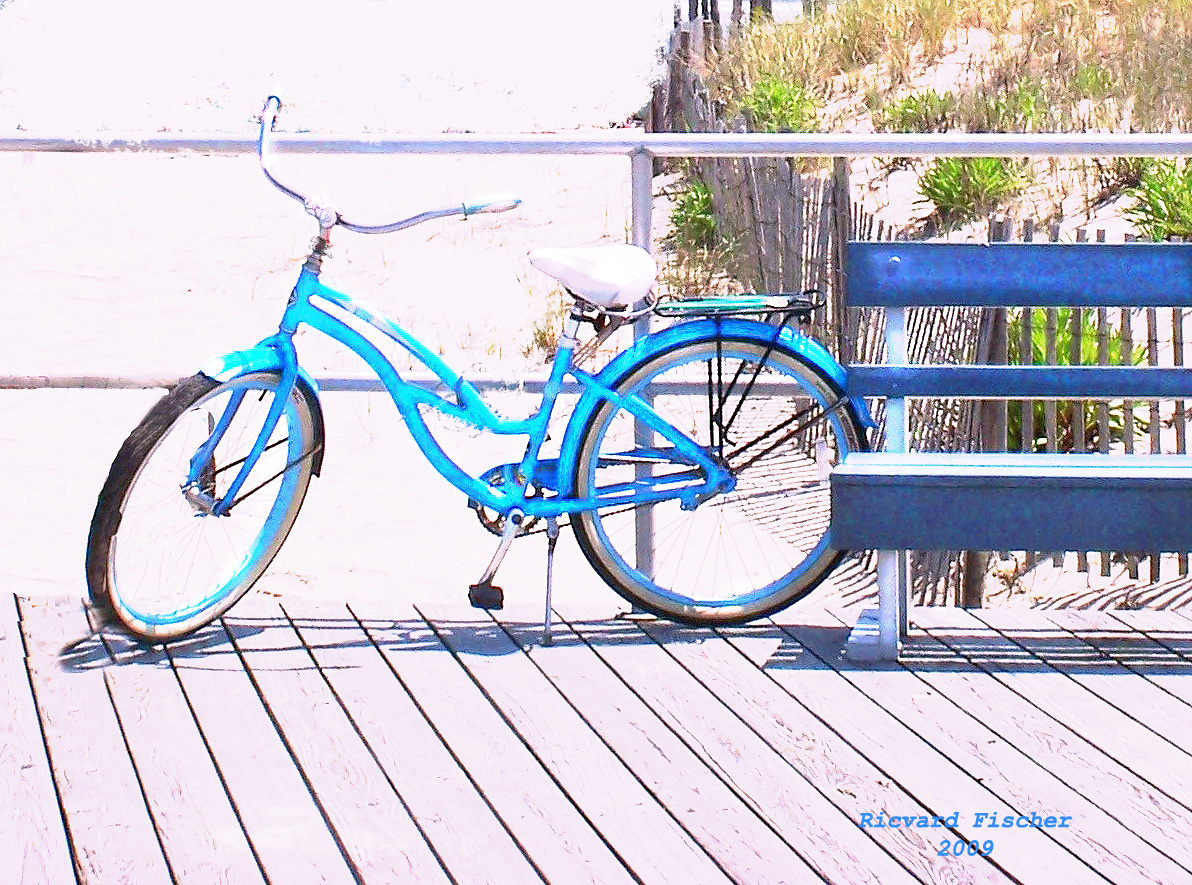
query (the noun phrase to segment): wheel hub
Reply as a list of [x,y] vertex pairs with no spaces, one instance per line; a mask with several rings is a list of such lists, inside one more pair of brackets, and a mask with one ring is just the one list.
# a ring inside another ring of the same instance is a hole
[[197,515],[202,516],[213,515],[215,506],[217,502],[213,495],[192,484],[182,487],[182,495]]

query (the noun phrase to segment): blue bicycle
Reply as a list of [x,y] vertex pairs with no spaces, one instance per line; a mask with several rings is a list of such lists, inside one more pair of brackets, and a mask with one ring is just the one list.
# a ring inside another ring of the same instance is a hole
[[[275,333],[251,348],[227,354],[175,385],[147,414],[120,448],[99,497],[89,536],[86,565],[92,610],[103,624],[117,625],[146,642],[162,642],[189,634],[221,615],[249,590],[276,555],[299,513],[310,479],[321,472],[325,433],[317,384],[301,366],[292,338],[301,325],[323,332],[358,354],[382,382],[424,455],[444,478],[468,497],[485,527],[501,536],[496,552],[468,596],[478,608],[500,608],[504,594],[491,580],[515,537],[542,529],[548,536],[547,621],[553,552],[561,521],[569,522],[586,559],[612,588],[641,609],[688,624],[728,624],[749,621],[785,607],[814,588],[841,558],[829,540],[829,469],[848,452],[864,448],[870,420],[863,402],[844,395],[844,371],[820,344],[790,327],[815,308],[805,294],[657,302],[651,295],[656,269],[648,252],[629,245],[534,251],[530,262],[558,280],[574,298],[537,410],[515,421],[495,415],[474,387],[400,326],[319,282],[333,227],[371,234],[395,231],[437,218],[512,210],[520,201],[504,199],[437,210],[378,227],[354,223],[276,180],[268,165],[270,142],[281,104],[271,96],[262,114],[258,153],[265,176],[318,220],[319,230]],[[473,477],[443,453],[425,419],[437,411],[484,431],[527,438],[523,457]],[[641,338],[593,375],[574,364],[579,332],[591,324],[597,341],[649,313],[679,321]],[[377,333],[397,343],[439,378],[444,395],[403,378],[371,339]],[[544,451],[548,424],[566,382],[581,391],[556,452]]]

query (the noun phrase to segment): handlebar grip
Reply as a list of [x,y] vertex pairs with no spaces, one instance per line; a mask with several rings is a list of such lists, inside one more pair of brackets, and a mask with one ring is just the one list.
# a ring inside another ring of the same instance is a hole
[[508,195],[501,195],[488,198],[475,204],[464,204],[462,213],[465,217],[475,214],[495,213],[508,211],[518,207],[522,201],[519,197]]
[[278,118],[282,104],[279,97],[271,94],[267,97],[262,111],[261,120],[263,131],[272,131]]
[[271,136],[279,115],[282,104],[281,100],[276,94],[270,94],[266,99],[262,111],[260,132],[257,145],[257,153],[261,169],[267,179],[276,187],[288,196],[302,203],[307,202],[303,195],[281,183],[272,173],[269,168],[269,156],[271,152]]

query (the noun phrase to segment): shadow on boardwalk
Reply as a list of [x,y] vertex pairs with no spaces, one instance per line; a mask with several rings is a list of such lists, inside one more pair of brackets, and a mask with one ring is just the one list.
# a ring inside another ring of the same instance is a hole
[[[487,616],[451,603],[331,605],[251,596],[221,623],[163,651],[112,637],[63,646],[87,630],[76,603],[18,600],[0,596],[0,676],[11,716],[0,735],[6,755],[0,783],[16,824],[0,836],[24,882],[201,881],[746,882],[1007,882],[1011,881],[1182,882],[1192,880],[1192,852],[1182,834],[1192,831],[1192,621],[1174,612],[1011,612],[914,609],[914,632],[901,664],[858,668],[840,657],[851,613],[798,605],[776,621],[716,631],[620,617],[609,603],[561,602],[553,646],[541,645],[542,625],[524,608]],[[893,817],[928,821],[926,826],[873,825]]]

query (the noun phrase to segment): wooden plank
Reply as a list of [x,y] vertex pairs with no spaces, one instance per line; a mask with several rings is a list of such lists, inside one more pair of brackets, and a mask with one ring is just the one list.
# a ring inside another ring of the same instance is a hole
[[[735,881],[758,883],[816,879],[816,874],[785,840],[766,824],[764,813],[754,811],[675,733],[565,624],[558,626],[552,647],[540,646],[541,625],[532,623],[533,613],[523,609],[501,612],[497,619],[534,663],[616,755],[630,765],[636,776]],[[642,635],[630,624],[622,622],[615,628],[640,643]]]
[[[1082,453],[1086,451],[1086,417],[1085,402],[1074,398],[1070,403],[1070,425],[1072,433],[1072,451]],[[1069,367],[1081,367],[1083,362],[1082,353],[1083,311],[1075,306],[1070,309]],[[1086,550],[1077,550],[1077,570],[1083,572],[1088,572],[1088,563]],[[1077,242],[1087,241],[1087,228],[1080,228],[1077,233]],[[1064,370],[1058,368],[1051,371],[1061,374]]]
[[765,291],[783,292],[781,273],[780,209],[778,199],[779,178],[778,167],[780,160],[776,158],[758,158],[755,162],[756,181],[758,189],[758,208],[761,225],[760,229],[762,244],[762,262]]
[[[1108,317],[1108,309],[1100,306],[1096,311],[1097,321],[1098,365],[1107,367],[1110,363],[1110,348],[1111,334]],[[1098,419],[1098,450],[1103,453],[1107,453],[1109,449],[1110,435],[1109,404],[1105,401],[1099,401],[1096,406]],[[1099,553],[1101,575],[1108,577],[1111,573],[1111,551],[1102,549]]]
[[[1172,364],[1178,368],[1185,364],[1184,342],[1184,308],[1175,306],[1172,310],[1171,320],[1172,326]],[[1187,420],[1186,399],[1180,398],[1175,400],[1172,422],[1175,433],[1175,452],[1182,454],[1187,454]],[[1178,554],[1178,571],[1181,576],[1187,575],[1189,568],[1188,553],[1183,551]]]
[[[1134,347],[1132,327],[1133,308],[1123,307],[1120,312],[1120,362],[1122,366],[1134,366]],[[1123,402],[1123,437],[1124,449],[1127,454],[1133,454],[1135,449],[1135,426],[1134,401],[1126,398]],[[1131,547],[1126,557],[1128,574],[1132,580],[1138,578],[1138,557],[1134,550],[1143,549],[1142,545]]]
[[563,790],[444,646],[423,619],[406,604],[386,602],[353,602],[350,608],[395,673],[496,812],[549,882],[632,883],[630,873]]
[[74,882],[73,863],[28,676],[16,602],[12,593],[0,593],[0,711],[6,711],[0,726],[0,792],[9,811],[0,830],[0,857],[15,882]]
[[[977,618],[1002,632],[1052,667],[1186,753],[1192,753],[1192,708],[1123,662],[1114,660],[1119,653],[1138,656],[1139,649],[1135,637],[1162,651],[1166,651],[1140,634],[1126,630],[1108,614],[1092,611],[1060,610],[1053,612],[1021,612],[1009,610],[1004,612],[972,612]],[[1167,652],[1167,667],[1172,674],[1192,674],[1192,665]],[[1104,631],[1107,625],[1116,625],[1116,632],[1107,635]],[[1151,656],[1151,670],[1158,660]],[[1095,641],[1091,634],[1100,629]]]
[[1140,610],[1115,610],[1109,612],[1115,619],[1142,633],[1187,660],[1192,660],[1192,620],[1175,610],[1144,609]]
[[347,607],[296,600],[283,602],[283,608],[356,726],[456,882],[490,883],[494,868],[511,881],[524,882],[541,878],[526,856],[445,745]]
[[281,738],[227,635],[220,628],[218,633],[200,634],[201,638],[174,645],[169,649],[172,665],[239,814],[255,852],[270,882],[296,882],[348,883],[354,880],[345,858],[296,763]]
[[[1107,877],[1093,874],[1083,855],[1098,863],[1114,864],[1114,847],[1101,846],[1086,832],[1029,827],[991,828],[989,821],[1038,813],[1043,817],[1068,814],[1069,803],[1082,801],[1057,778],[1051,778],[990,728],[989,723],[967,716],[954,704],[951,692],[969,688],[962,685],[936,686],[925,667],[861,666],[843,659],[843,647],[848,631],[835,617],[807,606],[783,612],[781,628],[789,639],[775,648],[773,639],[759,642],[740,630],[722,632],[776,682],[924,806],[940,814],[955,812],[958,816],[953,834],[966,842],[993,840],[992,862],[1018,881],[1105,881]],[[1116,882],[1151,883],[1151,870],[1183,872],[1137,838],[1146,859],[1154,855],[1155,867],[1123,865]],[[942,672],[953,663],[951,655],[942,654],[932,664]],[[939,839],[955,838],[946,831]]]
[[160,649],[142,649],[124,664],[108,667],[104,673],[116,714],[175,881],[263,883],[264,878],[165,653]]
[[[1146,313],[1148,335],[1147,342],[1148,365],[1153,368],[1159,366],[1158,320],[1156,308],[1148,306]],[[1160,435],[1162,426],[1159,400],[1149,399],[1149,424],[1150,452],[1157,453],[1162,451]],[[1150,583],[1160,583],[1160,552],[1154,548],[1148,548],[1150,564]]]
[[[1092,678],[1095,674],[1076,675],[1074,668],[1053,660],[1056,656],[1046,643],[1056,631],[1038,630],[1038,622],[1011,610],[983,610],[974,622],[983,623],[1005,635],[1008,641],[1026,648],[1047,665],[1002,665],[997,659],[990,663],[999,675],[1013,671],[1013,688],[1057,719],[1077,731],[1110,756],[1183,804],[1192,796],[1192,757],[1176,748],[1164,733],[1192,726],[1192,719],[1183,711],[1173,711],[1162,692],[1128,673],[1106,683]],[[1056,672],[1064,673],[1087,690],[1076,692],[1067,680],[1054,678]],[[1144,704],[1131,703],[1128,697],[1133,692]],[[1161,707],[1146,712],[1143,708],[1147,702]]]
[[794,220],[792,229],[787,232],[790,239],[789,252],[789,259],[793,264],[793,282],[792,291],[801,292],[804,288],[804,241],[807,227],[805,217],[805,192],[803,176],[795,172],[791,181],[792,213]]
[[[690,739],[692,748],[784,837],[821,876],[831,882],[891,882],[914,881],[913,877],[844,811],[835,805],[806,778],[802,765],[788,762],[656,644],[635,627],[612,620],[591,618],[592,607],[567,603],[558,611],[611,669],[644,700],[673,731]],[[751,667],[743,657],[734,664],[741,669]]]
[[[785,642],[781,630],[773,625],[760,625],[721,631],[683,629],[664,622],[643,622],[638,625],[710,692],[798,771],[818,792],[843,811],[853,823],[863,814],[883,810],[888,814],[921,816],[946,815],[952,808],[929,809],[877,767],[724,638],[729,634],[750,645],[766,644],[776,652]],[[983,857],[940,858],[935,854],[939,840],[932,841],[933,830],[894,828],[867,829],[867,833],[917,878],[935,883],[1006,882],[1008,876]]]
[[[1059,674],[1042,672],[1046,666],[1023,649],[999,636],[967,613],[957,609],[915,609],[913,621],[918,627],[930,629],[932,636],[969,661],[963,673],[971,679],[974,687],[966,692],[960,684],[932,673],[931,678],[971,715],[983,721],[1037,763],[1063,781],[1111,817],[1186,869],[1192,871],[1192,851],[1181,834],[1192,831],[1192,815],[1186,807],[1149,783],[1100,748],[1086,719],[1066,724],[1055,714],[1064,712],[1063,682],[1068,693],[1076,694],[1076,686]],[[1086,814],[1081,811],[1080,827],[1071,829],[1074,834],[1086,833]],[[1099,844],[1111,845],[1121,837],[1096,837]],[[1032,688],[1049,679],[1056,684],[1051,690]],[[1133,861],[1140,856],[1132,848],[1119,854]],[[1098,701],[1093,712],[1105,712],[1109,707]],[[1132,750],[1126,757],[1135,762],[1140,752]]]
[[760,158],[748,157],[741,160],[744,171],[745,194],[748,204],[749,213],[744,221],[752,227],[754,234],[753,240],[754,250],[751,256],[752,270],[755,274],[757,291],[765,292],[770,290],[768,279],[769,265],[768,261],[769,247],[767,234],[768,230],[763,218],[764,209],[763,202],[764,197],[761,186],[762,180],[758,173]]
[[778,252],[781,268],[779,282],[781,292],[800,292],[799,286],[801,257],[800,253],[802,216],[800,203],[795,199],[793,177],[790,160],[782,158],[775,163],[776,181],[775,192],[778,220],[777,230]]
[[[1187,678],[1192,672],[1192,663],[1165,646],[1141,632],[1131,628],[1108,612],[1092,610],[1061,610],[1039,612],[1053,623],[1078,635],[1080,640],[1123,667],[1161,688],[1172,697],[1192,706],[1192,681]],[[1180,729],[1185,729],[1192,711],[1184,710],[1184,717],[1177,722]]]
[[261,697],[323,809],[357,876],[365,881],[447,881],[446,874],[399,797],[362,740],[276,603],[265,605],[250,596],[224,622]]
[[72,654],[59,659],[59,649],[87,633],[78,601],[21,600],[20,615],[29,653],[29,666],[41,723],[75,858],[76,873],[81,883],[136,882],[170,882],[171,876],[103,678],[103,669],[110,659],[95,639],[78,646]]
[[417,607],[503,715],[637,878],[644,881],[680,881],[707,882],[728,881],[724,872],[639,781],[622,759],[618,758],[499,627],[489,618],[477,622],[474,611],[454,602],[436,602]]

